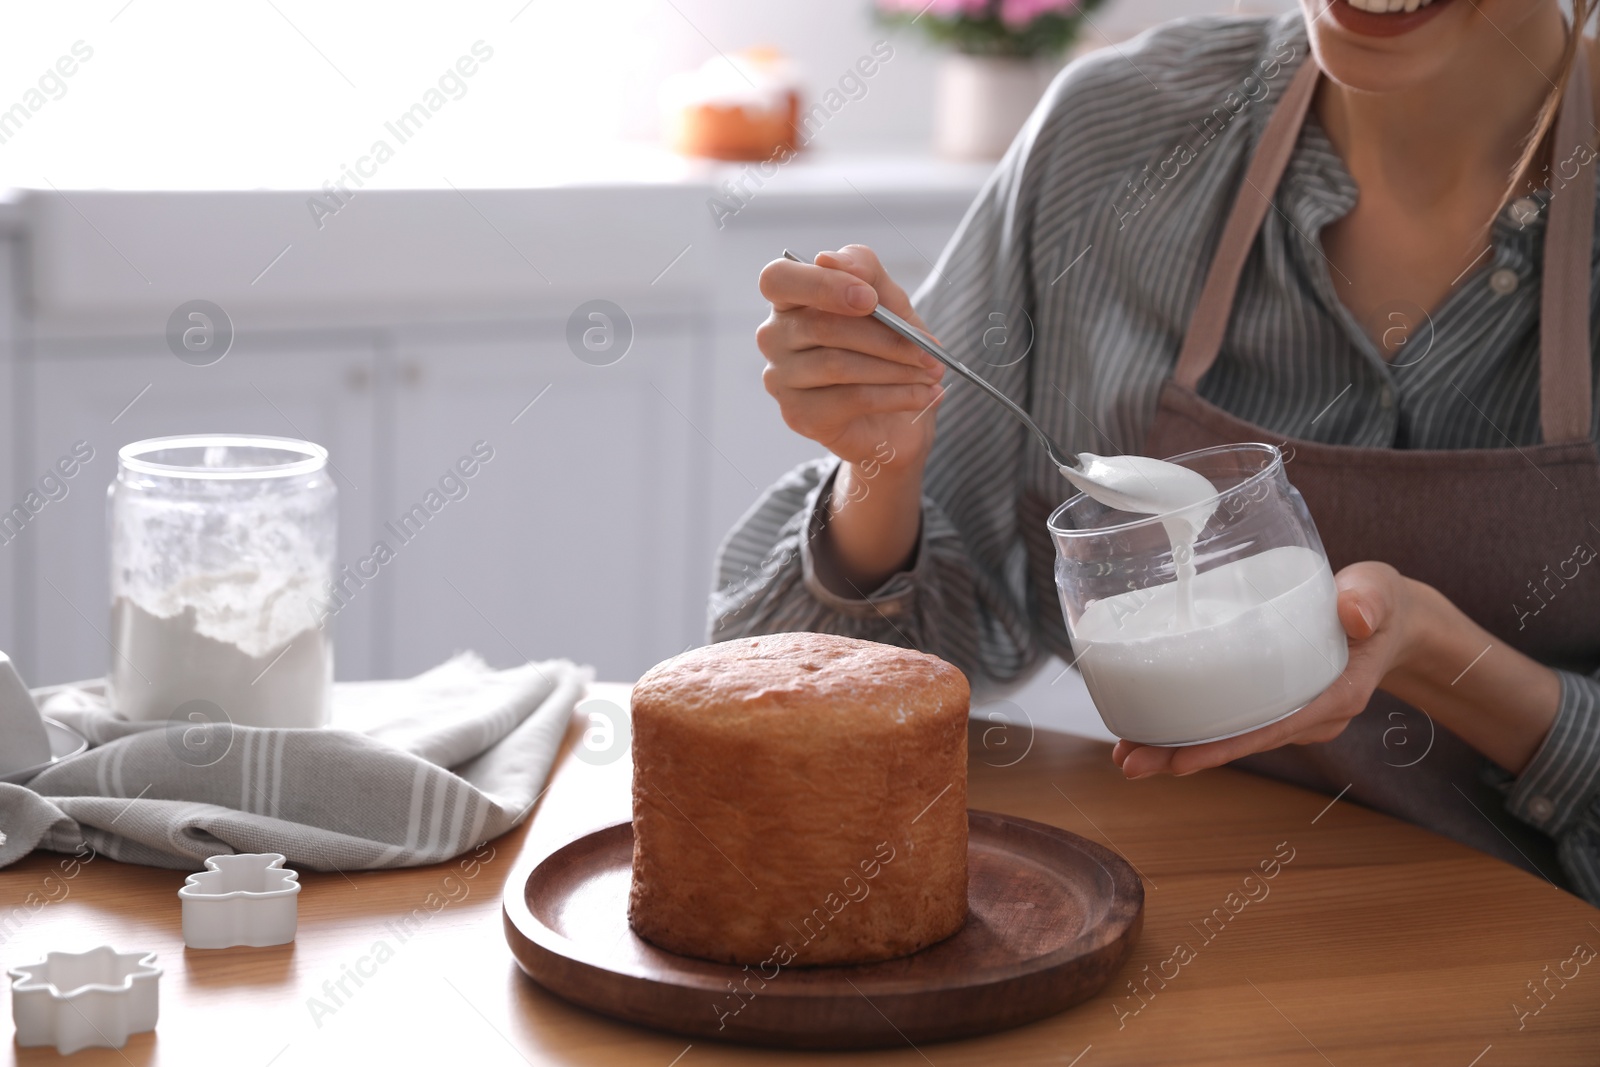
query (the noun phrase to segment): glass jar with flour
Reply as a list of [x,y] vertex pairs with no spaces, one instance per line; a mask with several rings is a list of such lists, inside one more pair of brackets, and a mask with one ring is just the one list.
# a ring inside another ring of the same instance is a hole
[[[1219,739],[1252,730],[1299,710],[1329,686],[1347,665],[1347,642],[1336,612],[1337,593],[1328,560],[1308,510],[1287,479],[1280,450],[1264,443],[1204,449],[1168,461],[1204,477],[1216,491],[1172,512],[1150,515],[1120,511],[1083,494],[1066,501],[1048,519],[1056,549],[1056,580],[1077,664],[1106,726],[1120,738],[1152,745],[1184,745]],[[1163,464],[1150,467],[1158,478]]]
[[319,445],[293,439],[229,435],[154,438],[123,447],[109,497],[113,653],[108,681],[111,706],[129,720],[225,721],[250,726],[315,727],[326,724],[331,703],[332,643],[326,604],[333,577],[337,491],[327,471],[327,451]]

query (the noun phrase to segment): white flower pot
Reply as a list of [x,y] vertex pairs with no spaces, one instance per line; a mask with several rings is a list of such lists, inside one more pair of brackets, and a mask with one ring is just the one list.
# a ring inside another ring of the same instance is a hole
[[1001,158],[1048,86],[1060,63],[1049,61],[952,53],[943,56],[937,78],[935,133],[936,151],[942,157],[963,160],[989,160]]

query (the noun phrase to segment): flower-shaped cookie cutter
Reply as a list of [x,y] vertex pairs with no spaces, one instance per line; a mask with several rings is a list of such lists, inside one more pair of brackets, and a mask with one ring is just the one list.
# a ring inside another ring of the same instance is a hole
[[81,953],[49,952],[43,961],[9,969],[17,1045],[27,1047],[52,1045],[64,1056],[87,1047],[121,1048],[132,1034],[155,1029],[158,1013],[158,982],[163,970],[155,965],[156,954],[147,952],[120,953],[107,945]]
[[205,860],[207,870],[189,875],[178,894],[182,902],[182,930],[187,947],[197,949],[219,949],[239,946],[264,947],[288,943],[294,939],[297,925],[298,872],[284,868],[285,858],[281,853],[220,855]]

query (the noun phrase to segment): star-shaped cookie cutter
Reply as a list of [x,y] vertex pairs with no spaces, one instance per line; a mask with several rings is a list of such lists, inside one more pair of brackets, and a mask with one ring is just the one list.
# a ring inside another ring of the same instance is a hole
[[154,1029],[158,1015],[158,984],[162,971],[153,952],[119,952],[107,945],[79,953],[50,951],[42,961],[9,969],[17,1045],[27,1047],[54,1045],[63,1056],[87,1047],[122,1048],[130,1035]]

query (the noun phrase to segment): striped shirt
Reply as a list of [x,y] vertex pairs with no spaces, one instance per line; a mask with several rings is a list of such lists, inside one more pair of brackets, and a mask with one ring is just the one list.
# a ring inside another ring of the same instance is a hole
[[[1162,383],[1170,376],[1217,239],[1271,106],[1310,52],[1301,15],[1271,18],[1199,18],[1163,26],[1120,48],[1084,57],[1063,71],[979,195],[913,302],[935,336],[1015,399],[1066,449],[1109,454],[1138,451],[1149,429]],[[1309,116],[1243,273],[1220,356],[1199,387],[1205,400],[1281,436],[1366,447],[1449,449],[1496,448],[1539,441],[1539,278],[1548,190],[1514,201],[1493,222],[1490,248],[1429,318],[1397,306],[1412,327],[1398,356],[1387,360],[1335,293],[1337,269],[1320,250],[1319,231],[1353,209],[1358,188],[1312,112]],[[816,580],[810,549],[838,460],[819,458],[792,471],[764,494],[722,544],[709,611],[712,640],[777,631],[818,630],[920,648],[959,665],[980,695],[1026,677],[1049,654],[1073,658],[1051,573],[1043,516],[1025,502],[1064,498],[1060,476],[1022,428],[971,387],[954,381],[943,404],[925,477],[922,532],[913,565],[861,598],[840,597]],[[1572,883],[1600,904],[1600,680],[1563,673],[1563,703],[1548,741],[1506,793],[1512,814],[1557,838]]]

